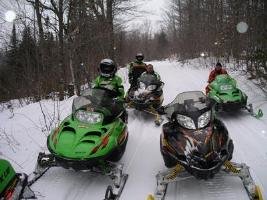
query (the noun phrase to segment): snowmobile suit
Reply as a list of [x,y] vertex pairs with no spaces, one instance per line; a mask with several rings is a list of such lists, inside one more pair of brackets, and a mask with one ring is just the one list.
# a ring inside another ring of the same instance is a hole
[[209,84],[214,81],[217,75],[224,74],[228,74],[226,70],[224,69],[219,70],[221,71],[216,71],[215,69],[211,71],[208,79],[208,83],[210,83],[206,86],[205,91],[206,89],[206,94],[208,94],[210,90],[209,88]]
[[116,76],[111,77],[107,77],[99,76],[93,81],[93,85],[92,88],[103,88],[108,89],[116,93],[119,98],[122,99],[123,99],[125,94],[123,85],[122,84],[122,79],[118,76],[114,75]]
[[130,64],[128,76],[130,85],[131,83],[131,88],[136,87],[137,87],[137,81],[139,77],[140,77],[142,73],[146,72],[146,64],[144,62],[140,61],[136,61],[131,63]]

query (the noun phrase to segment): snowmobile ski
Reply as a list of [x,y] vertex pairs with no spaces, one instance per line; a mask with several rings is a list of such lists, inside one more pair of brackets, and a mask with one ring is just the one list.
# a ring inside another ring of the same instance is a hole
[[259,186],[255,184],[255,183],[250,173],[249,168],[245,163],[236,163],[228,161],[227,160],[224,164],[224,171],[229,173],[229,175],[236,176],[238,176],[241,180],[243,184],[250,199],[251,200],[263,200],[263,196],[262,194]]
[[251,103],[246,106],[246,110],[254,117],[257,119],[261,119],[259,118],[263,117],[263,112],[260,108],[257,112],[254,112],[254,109],[252,104]]
[[[225,172],[225,176],[236,176],[240,178],[243,184],[248,196],[250,200],[263,200],[263,196],[260,187],[256,185],[249,171],[249,167],[246,164],[242,163],[241,164],[228,161],[226,161],[223,168],[221,170]],[[184,170],[184,169],[181,165],[177,164],[174,168],[166,169],[168,170],[160,171],[156,176],[157,182],[157,186],[154,195],[148,195],[147,200],[164,200],[165,198],[166,193],[168,184],[172,182],[175,182],[187,179],[193,176]]]
[[[102,161],[104,162],[99,162],[99,164],[87,170],[89,172],[90,172],[103,175],[108,176],[113,182],[112,186],[110,185],[107,187],[105,195],[105,200],[115,200],[119,199],[128,178],[128,174],[124,174],[123,171],[123,165],[107,161]],[[55,157],[51,154],[40,153],[38,157],[38,161],[35,170],[31,175],[31,178],[28,185],[30,186],[34,183],[40,178],[52,167],[61,167],[60,163],[57,163]]]
[[128,174],[124,174],[121,179],[120,185],[115,186],[115,185],[112,186],[110,185],[107,187],[105,195],[105,199],[103,200],[118,200],[120,197],[125,185],[127,180],[128,180]]

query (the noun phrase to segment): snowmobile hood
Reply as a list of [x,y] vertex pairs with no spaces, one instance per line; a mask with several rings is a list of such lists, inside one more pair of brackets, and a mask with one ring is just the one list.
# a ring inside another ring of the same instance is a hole
[[1,159],[0,160],[0,197],[2,197],[2,194],[8,186],[11,181],[15,178],[16,174],[13,168],[9,162],[5,160]]
[[53,131],[48,138],[48,147],[53,155],[61,157],[71,159],[88,159],[98,157],[103,157],[115,148],[118,143],[118,140],[120,135],[126,127],[122,120],[118,118],[111,123],[104,125],[100,123],[96,124],[92,124],[82,123],[76,119],[69,116],[64,120],[58,128]]
[[163,147],[163,151],[176,160],[180,164],[186,168],[189,172],[198,178],[204,179],[211,178],[214,174],[218,172],[220,168],[223,164],[229,157],[228,146],[228,140],[227,135],[222,134],[218,133],[214,133],[211,126],[198,130],[190,130],[182,128],[177,129],[171,130],[169,129],[170,127],[165,126],[163,130],[164,135],[161,136]]
[[230,93],[231,91],[235,91],[237,89],[236,85],[236,81],[228,75],[224,74],[216,76],[215,80],[210,84],[211,88],[215,90],[219,93]]
[[139,79],[139,82],[141,82],[145,84],[146,86],[151,85],[157,85],[157,86],[161,85],[161,81],[158,80],[155,75],[144,73],[146,74],[142,74]]

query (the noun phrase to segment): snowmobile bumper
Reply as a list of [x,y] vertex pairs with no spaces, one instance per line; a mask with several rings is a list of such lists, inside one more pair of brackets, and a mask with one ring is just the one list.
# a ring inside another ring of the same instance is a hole
[[130,103],[130,107],[132,107],[136,109],[137,110],[138,110],[142,111],[151,107],[158,107],[156,106],[160,105],[160,101],[156,100],[152,101],[152,100],[145,101],[139,100],[133,99],[135,100],[131,100]]
[[79,160],[67,158],[61,157],[57,155],[56,155],[51,151],[52,154],[46,155],[44,156],[48,156],[52,157],[49,159],[54,159],[52,166],[60,166],[66,169],[72,169],[76,171],[89,170],[96,166],[102,165],[103,161],[108,160],[108,159],[113,152],[116,151],[117,148],[116,148],[108,154],[102,157],[98,157],[87,159]]
[[195,166],[192,163],[191,165],[189,164],[185,161],[178,159],[173,155],[167,151],[164,151],[163,149],[162,153],[163,157],[167,155],[166,154],[167,152],[168,156],[173,158],[177,163],[178,164],[182,166],[192,175],[198,179],[208,179],[213,178],[215,174],[219,172],[222,166],[229,156],[226,154],[219,160],[216,163],[216,164],[209,168],[202,168]]
[[139,99],[135,99],[137,98],[131,97],[129,95],[129,101],[130,103],[129,102],[130,107],[134,107],[137,110],[141,110],[141,111],[152,107],[155,108],[159,108],[163,101],[163,96],[161,95],[158,96],[154,96],[149,98],[144,98],[146,97]]
[[198,179],[206,179],[204,180],[208,179],[213,178],[215,174],[216,174],[220,171],[221,167],[226,159],[227,159],[227,156],[226,156],[214,166],[210,168],[206,169],[199,168],[194,166],[184,166],[187,171],[191,174]]
[[222,110],[225,111],[230,112],[239,110],[246,107],[246,103],[242,102],[229,102],[225,103],[222,103],[221,106]]
[[140,101],[134,100],[133,102],[132,100],[132,105],[136,110],[140,110],[141,111],[149,107],[150,104],[146,103],[142,101]]

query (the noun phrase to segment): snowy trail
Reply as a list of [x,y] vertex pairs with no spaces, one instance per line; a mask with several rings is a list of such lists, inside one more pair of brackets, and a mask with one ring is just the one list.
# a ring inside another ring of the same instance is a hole
[[[154,118],[148,114],[130,109],[129,114],[128,125],[129,137],[125,153],[120,163],[124,163],[125,172],[130,174],[120,199],[123,200],[145,200],[148,194],[153,193],[155,189],[156,183],[155,175],[160,170],[166,169],[160,151],[159,141],[161,128],[154,125]],[[247,93],[249,101],[261,106],[265,115],[261,120],[257,120],[244,111],[233,114],[222,113],[219,116],[226,125],[235,145],[233,160],[237,162],[244,162],[251,167],[251,172],[257,182],[262,188],[265,199],[267,199],[267,175],[266,171],[267,165],[267,107],[266,98],[260,89],[256,88],[254,84],[247,81],[242,77],[234,73],[232,75],[236,78],[239,86]],[[18,145],[12,146],[0,140],[0,155],[5,158],[9,158],[17,171],[23,171],[27,173],[32,171],[39,151],[43,150],[46,144],[46,136],[39,130],[38,123],[43,124],[39,106],[38,104],[33,104],[14,111],[21,114],[9,119],[10,113],[7,111],[0,113],[0,120],[6,123],[1,123],[0,128],[8,133],[13,135],[14,141],[17,141]],[[31,187],[37,194],[38,199],[51,200],[66,200],[102,200],[104,197],[105,189],[111,182],[109,178],[99,175],[95,175],[85,172],[76,172],[60,168],[51,169],[39,180]],[[169,184],[166,200],[189,200],[202,199],[213,200],[211,199],[247,200],[248,198],[239,179],[232,177],[223,177],[218,173],[214,179],[206,181],[200,180],[193,178],[176,183]],[[181,63],[164,61],[162,62],[151,62],[165,83],[164,88],[164,100],[163,105],[170,103],[178,93],[193,90],[199,90],[204,91],[209,71],[208,69],[197,69],[198,61],[193,62],[195,64],[188,64],[182,65]],[[61,115],[61,119],[70,113],[72,98],[61,103],[60,109],[63,113]],[[126,91],[130,85],[127,82],[127,70],[123,69],[118,72],[124,81]],[[51,102],[47,102],[45,107],[53,112]],[[26,118],[21,115],[27,115],[33,122]],[[0,132],[1,139],[3,134]]]

